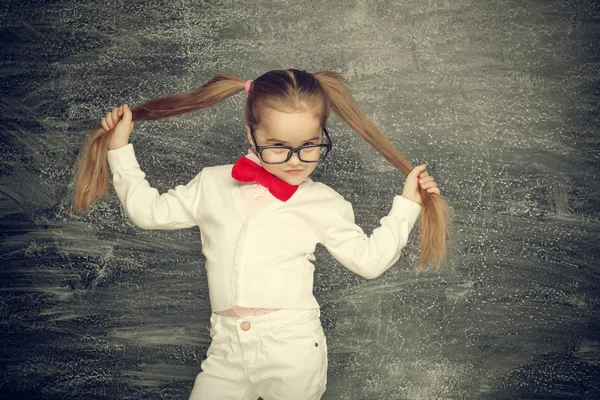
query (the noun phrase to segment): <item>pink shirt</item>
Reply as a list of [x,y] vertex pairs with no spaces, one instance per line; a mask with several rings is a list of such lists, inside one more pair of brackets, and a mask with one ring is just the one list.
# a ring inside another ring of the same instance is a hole
[[[255,182],[239,182],[239,187],[240,195],[250,216],[256,212],[277,199],[269,192],[267,188]],[[272,312],[278,310],[277,308],[248,308],[235,306],[227,310],[216,311],[217,314],[235,317],[239,317],[251,315],[260,315]],[[258,165],[262,165],[260,159],[253,148],[249,148],[246,157],[253,161]]]

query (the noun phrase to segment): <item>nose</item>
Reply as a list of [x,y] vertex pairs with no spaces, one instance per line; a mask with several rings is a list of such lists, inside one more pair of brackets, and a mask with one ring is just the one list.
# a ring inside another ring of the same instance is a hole
[[295,152],[293,152],[292,155],[288,161],[289,164],[294,165],[300,165],[302,162],[299,157],[299,152],[297,151]]

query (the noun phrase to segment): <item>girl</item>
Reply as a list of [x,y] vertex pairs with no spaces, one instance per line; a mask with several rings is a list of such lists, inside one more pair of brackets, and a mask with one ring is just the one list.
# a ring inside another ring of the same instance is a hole
[[[83,148],[75,194],[75,210],[86,211],[95,200],[107,193],[108,179],[107,160],[116,192],[129,218],[142,229],[178,229],[199,226],[203,253],[205,257],[211,308],[210,345],[189,399],[320,399],[327,386],[327,344],[321,324],[319,305],[313,295],[314,249],[319,242],[344,266],[367,279],[374,279],[397,262],[417,219],[421,213],[422,251],[419,269],[430,261],[439,267],[445,257],[448,208],[433,177],[425,171],[425,163],[414,168],[357,108],[340,75],[329,71],[313,73],[290,69],[270,71],[253,81],[245,81],[233,75],[220,72],[194,92],[151,100],[131,110],[126,104],[106,114]],[[203,168],[187,185],[180,185],[162,194],[150,186],[139,166],[129,137],[136,120],[153,120],[179,115],[213,105],[242,90],[248,92],[244,118],[249,150],[237,163]],[[333,145],[325,125],[331,109],[396,166],[407,174],[402,194],[394,197],[391,210],[369,237],[355,224],[352,205],[333,189],[308,177],[320,161],[327,157]]]

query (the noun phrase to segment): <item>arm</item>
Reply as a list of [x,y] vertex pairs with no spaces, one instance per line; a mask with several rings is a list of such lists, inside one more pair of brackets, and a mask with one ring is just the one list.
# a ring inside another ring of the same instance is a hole
[[422,207],[417,203],[397,194],[394,199],[390,213],[380,220],[381,226],[377,227],[370,236],[366,235],[360,226],[355,224],[352,204],[343,199],[340,207],[332,211],[333,220],[327,229],[322,243],[334,258],[350,270],[368,279],[373,279],[379,276],[393,265],[399,258],[402,250],[407,244],[409,235],[421,211]]
[[108,151],[108,161],[112,174],[114,187],[128,217],[141,229],[168,230],[187,228],[197,226],[196,211],[199,205],[199,191],[202,171],[186,185],[179,185],[165,193],[159,194],[158,190],[150,186],[145,178],[145,174],[140,168],[135,156],[133,145],[130,143],[124,146]]

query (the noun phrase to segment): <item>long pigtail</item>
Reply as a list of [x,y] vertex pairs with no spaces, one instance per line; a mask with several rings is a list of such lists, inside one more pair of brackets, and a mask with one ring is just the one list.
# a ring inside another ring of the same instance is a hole
[[[152,99],[132,108],[132,121],[149,120],[158,120],[181,115],[214,105],[245,89],[245,81],[237,76],[225,73],[218,73],[200,87],[192,92],[173,95],[168,97]],[[103,196],[110,198],[109,191],[109,168],[107,160],[108,147],[112,131],[106,132],[99,123],[88,135],[80,149],[76,165],[76,180],[73,197],[73,207],[76,212],[87,212],[92,204]]]
[[[356,131],[387,160],[407,176],[414,167],[399,151],[358,108],[348,90],[346,81],[339,73],[328,71],[312,73],[329,97],[332,109],[343,121]],[[418,264],[418,271],[429,265],[439,268],[446,257],[448,248],[447,243],[451,236],[451,212],[446,201],[439,195],[430,193],[425,190],[420,189],[423,200],[423,208],[420,221],[421,244],[420,248],[421,252]]]

